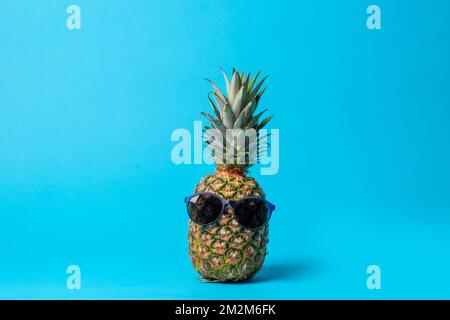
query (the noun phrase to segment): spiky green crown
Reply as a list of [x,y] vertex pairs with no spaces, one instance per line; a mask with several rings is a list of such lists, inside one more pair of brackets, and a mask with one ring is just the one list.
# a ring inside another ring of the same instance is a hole
[[[219,146],[224,156],[227,151],[227,147],[226,143],[228,137],[226,133],[227,129],[241,129],[245,130],[250,129],[254,129],[257,135],[256,148],[256,155],[250,154],[249,142],[245,142],[245,159],[243,163],[237,159],[237,149],[233,149],[235,156],[231,162],[222,163],[218,163],[217,155],[213,154],[213,158],[219,168],[239,168],[246,169],[254,163],[253,159],[258,160],[262,151],[260,140],[266,137],[260,137],[259,131],[270,121],[273,116],[270,116],[260,121],[261,116],[267,111],[267,109],[255,114],[260,100],[266,88],[261,88],[268,75],[259,80],[260,71],[252,77],[250,73],[246,74],[240,73],[233,68],[232,73],[231,81],[229,81],[226,72],[222,69],[223,74],[226,86],[226,95],[217,87],[215,83],[208,79],[214,91],[208,94],[208,100],[214,112],[214,116],[206,113],[202,113],[210,122],[212,127],[205,126],[205,130],[213,129],[223,137],[224,143]],[[206,143],[210,145],[211,141]]]

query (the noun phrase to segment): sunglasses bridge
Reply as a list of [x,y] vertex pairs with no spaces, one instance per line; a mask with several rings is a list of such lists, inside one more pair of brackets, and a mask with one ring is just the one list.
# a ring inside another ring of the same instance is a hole
[[225,209],[228,207],[234,209],[238,203],[238,201],[234,200],[224,200],[223,203],[223,209],[222,214],[225,215],[231,214],[232,213]]

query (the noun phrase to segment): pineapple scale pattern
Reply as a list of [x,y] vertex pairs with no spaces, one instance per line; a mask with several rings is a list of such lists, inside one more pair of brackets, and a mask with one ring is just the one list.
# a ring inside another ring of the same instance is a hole
[[[247,279],[254,275],[261,267],[265,258],[268,239],[268,226],[255,231],[242,228],[235,219],[233,209],[227,206],[227,214],[223,215],[216,225],[206,227],[200,226],[190,221],[188,237],[189,243],[189,252],[193,266],[206,279],[223,282],[230,281],[239,281]],[[234,200],[247,196],[264,196],[263,191],[252,177],[229,175],[218,173],[202,178],[194,192],[210,192],[220,195],[223,199]]]

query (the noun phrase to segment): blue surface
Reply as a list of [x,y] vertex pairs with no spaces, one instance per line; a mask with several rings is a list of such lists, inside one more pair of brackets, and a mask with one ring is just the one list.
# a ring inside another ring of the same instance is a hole
[[[208,1],[204,0],[156,1],[10,1],[0,3],[0,298],[212,298],[282,298],[286,299],[305,298],[450,298],[450,92],[449,88],[450,66],[450,1],[317,1]],[[200,283],[187,256],[187,216],[182,202],[202,176],[214,169],[206,165],[176,166],[170,161],[171,133],[176,128],[192,129],[194,120],[200,120],[200,111],[209,111],[205,95],[210,86],[201,77],[222,81],[218,67],[263,70],[271,75],[263,102],[276,115],[270,127],[281,129],[280,170],[276,176],[258,176],[258,170],[252,170],[276,208],[271,225],[269,251],[265,266],[253,281],[237,285]],[[82,30],[69,31],[66,27],[66,8],[73,2],[82,8]],[[374,2],[382,9],[382,30],[369,31],[366,27],[366,7]],[[82,290],[66,290],[66,267],[72,263],[82,267]],[[382,290],[366,289],[366,268],[375,263],[382,269]]]

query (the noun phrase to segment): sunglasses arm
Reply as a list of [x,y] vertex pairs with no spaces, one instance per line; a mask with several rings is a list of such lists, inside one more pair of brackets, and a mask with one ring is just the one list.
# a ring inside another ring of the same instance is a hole
[[267,205],[268,205],[272,213],[275,209],[277,207],[273,204],[267,201]]

